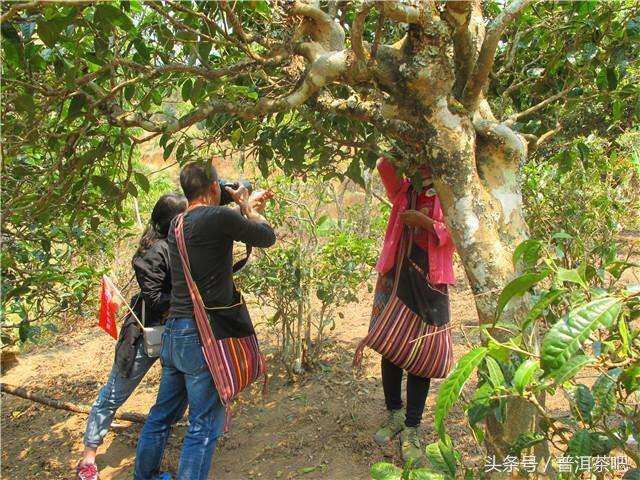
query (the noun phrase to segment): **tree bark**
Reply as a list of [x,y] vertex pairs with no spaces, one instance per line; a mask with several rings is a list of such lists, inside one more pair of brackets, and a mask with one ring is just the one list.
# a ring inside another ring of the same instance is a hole
[[[519,178],[519,166],[526,156],[526,144],[522,138],[506,126],[492,122],[479,129],[467,115],[455,113],[446,101],[440,100],[428,122],[433,128],[434,148],[427,150],[426,163],[431,167],[435,186],[442,204],[446,222],[449,227],[473,292],[480,324],[491,325],[495,320],[496,306],[500,292],[517,273],[512,258],[515,247],[529,236],[525,221]],[[489,453],[505,459],[510,445],[523,433],[535,430],[537,419],[535,407],[524,399],[507,400],[507,420],[502,423],[492,416],[487,419],[486,445]],[[505,314],[509,321],[518,322],[526,311],[527,303],[526,299],[514,303]],[[500,340],[500,332],[491,333]]]

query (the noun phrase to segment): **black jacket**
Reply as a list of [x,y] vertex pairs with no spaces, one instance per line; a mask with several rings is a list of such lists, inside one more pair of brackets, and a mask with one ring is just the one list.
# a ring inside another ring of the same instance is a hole
[[[130,305],[140,320],[143,321],[142,312],[142,298],[145,302],[145,326],[163,324],[167,317],[171,295],[171,281],[169,263],[168,245],[166,239],[157,240],[143,255],[134,257],[132,262],[140,292],[132,297]],[[131,314],[125,317],[116,346],[115,363],[122,375],[128,377],[131,371],[142,333],[141,328]]]
[[[134,256],[132,263],[140,290],[140,294],[145,301],[146,315],[145,326],[163,324],[169,309],[171,297],[171,274],[169,264],[169,247],[165,238],[157,241],[141,256]],[[136,310],[141,310],[141,306],[137,305]],[[136,300],[135,296],[132,301]]]

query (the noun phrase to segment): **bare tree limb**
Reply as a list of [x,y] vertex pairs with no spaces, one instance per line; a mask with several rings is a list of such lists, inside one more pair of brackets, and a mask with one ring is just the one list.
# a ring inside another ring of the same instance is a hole
[[[22,387],[15,387],[4,383],[0,383],[0,391],[9,394],[58,409],[79,413],[90,414],[91,406],[76,404],[71,402],[54,399],[28,390]],[[115,417],[117,419],[137,423],[144,423],[146,420],[146,415],[130,412],[116,412]]]
[[444,18],[454,29],[453,33],[456,73],[456,80],[454,86],[454,94],[460,99],[462,92],[469,79],[476,61],[481,44],[484,38],[485,31],[483,21],[480,0],[470,1],[450,1],[445,4]]
[[44,1],[30,1],[32,2],[18,3],[14,3],[9,9],[6,13],[0,16],[0,24],[10,20],[22,11],[31,11],[36,9],[45,3]]
[[471,77],[464,90],[463,95],[463,104],[470,111],[474,111],[477,107],[481,94],[487,83],[494,63],[496,50],[501,36],[506,28],[533,0],[513,0],[491,23],[486,30],[486,34]]
[[427,19],[427,8],[430,8],[432,13],[436,7],[431,0],[425,0],[427,1],[419,2],[415,1],[406,3],[402,1],[382,1],[375,3],[380,12],[390,19],[398,22],[412,24],[424,24]]
[[507,125],[511,126],[516,122],[533,114],[537,112],[545,107],[551,103],[566,96],[569,91],[573,88],[573,86],[569,86],[556,94],[521,112],[514,114],[507,118],[504,122]]
[[369,58],[369,53],[364,50],[363,43],[363,36],[364,28],[367,16],[373,6],[370,2],[366,2],[363,6],[361,10],[357,13],[352,25],[351,39],[351,43],[358,65],[367,65]]
[[561,130],[562,130],[562,125],[558,121],[555,128],[548,131],[542,134],[537,140],[534,147],[538,148],[546,143]]
[[226,0],[219,0],[219,4],[226,15],[229,22],[233,28],[235,34],[240,38],[242,42],[246,43],[250,43],[254,40],[246,33],[242,24],[236,15],[232,7],[231,8]]
[[[275,99],[269,98],[263,98],[256,103],[239,101],[235,103],[219,99],[210,100],[196,108],[179,119],[169,118],[162,121],[156,121],[134,112],[127,112],[114,102],[108,103],[103,109],[108,116],[111,124],[126,128],[138,127],[150,132],[163,133],[174,133],[205,119],[214,114],[225,113],[247,119],[259,117],[271,113],[290,110],[300,106],[327,84],[335,80],[347,70],[347,51],[339,51],[326,53],[319,56],[312,64],[300,85],[291,93],[283,97]],[[93,82],[88,82],[84,92],[94,101],[94,107],[114,97],[114,91],[106,92]],[[123,88],[122,84],[113,88],[117,89]]]
[[309,35],[313,40],[321,44],[325,49],[335,51],[344,49],[345,32],[341,25],[337,22],[333,18],[318,7],[298,0],[294,0],[292,4],[287,8],[290,15],[298,15],[305,18],[305,23],[302,27],[303,31]]
[[337,0],[328,0],[327,5],[327,14],[333,18],[335,18],[338,12],[339,6],[339,1]]
[[[233,29],[234,33],[240,41],[242,49],[253,59],[265,62],[266,58],[252,50],[249,45],[254,42],[259,43],[267,48],[271,48],[270,43],[265,40],[262,36],[246,32],[240,20],[234,11],[235,5],[231,7],[226,0],[220,0],[219,3]],[[229,39],[231,39],[229,35],[224,35]],[[216,26],[220,31],[219,27]]]
[[527,145],[522,135],[515,131],[505,124],[482,119],[478,119],[473,122],[474,127],[477,133],[483,137],[497,142],[505,146],[505,153],[509,153],[514,161],[519,161],[526,158],[527,150]]

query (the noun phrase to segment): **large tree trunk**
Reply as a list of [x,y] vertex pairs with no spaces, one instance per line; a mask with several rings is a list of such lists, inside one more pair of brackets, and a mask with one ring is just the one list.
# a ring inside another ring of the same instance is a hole
[[[513,253],[518,244],[527,238],[528,230],[525,221],[518,172],[519,163],[526,157],[526,146],[521,137],[506,127],[491,121],[479,120],[474,126],[468,116],[453,113],[446,102],[440,100],[429,122],[435,128],[436,148],[432,149],[425,160],[430,165],[445,217],[463,264],[473,293],[480,324],[494,323],[498,297],[502,289],[517,274],[512,259]],[[507,403],[507,421],[501,424],[493,417],[488,418],[486,440],[489,453],[503,459],[507,454],[508,446],[522,433],[534,430],[537,418],[535,407],[525,400],[516,399]],[[518,322],[526,310],[526,300],[521,300],[504,313],[512,321]],[[491,331],[495,337],[500,338],[500,331]]]

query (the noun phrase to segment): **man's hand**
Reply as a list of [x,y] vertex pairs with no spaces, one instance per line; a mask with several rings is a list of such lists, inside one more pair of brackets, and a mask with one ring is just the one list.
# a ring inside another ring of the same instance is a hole
[[225,187],[227,192],[229,193],[234,202],[242,207],[246,203],[249,198],[249,193],[247,189],[244,185],[239,185],[237,189],[234,189],[230,187]]
[[248,203],[251,208],[259,212],[263,211],[267,201],[268,200],[273,197],[273,192],[269,190],[266,191],[262,190],[260,191],[254,191],[249,198]]

